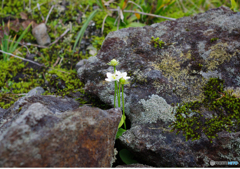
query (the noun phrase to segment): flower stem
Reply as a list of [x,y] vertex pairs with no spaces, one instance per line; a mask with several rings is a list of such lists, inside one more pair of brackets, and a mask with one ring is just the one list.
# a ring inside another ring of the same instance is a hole
[[115,80],[115,86],[114,99],[114,108],[116,108],[116,99],[117,87],[117,82]]
[[121,107],[120,100],[120,93],[121,87],[120,89],[121,85],[119,82],[119,86],[118,97],[118,107]]
[[[114,108],[116,108],[116,100],[117,86],[117,82],[115,80],[115,86],[114,99]],[[114,74],[116,71],[116,66],[112,66],[114,67]]]
[[[124,85],[122,85],[122,102],[123,112],[123,116],[125,116],[124,107],[124,94],[123,89],[124,91]],[[124,121],[124,126],[126,131],[126,118]]]

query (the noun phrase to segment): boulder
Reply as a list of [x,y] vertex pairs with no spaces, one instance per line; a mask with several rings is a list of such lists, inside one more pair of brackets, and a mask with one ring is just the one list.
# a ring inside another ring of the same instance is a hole
[[[125,132],[120,139],[123,145],[138,157],[138,159],[145,162],[146,164],[158,167],[191,167],[195,166],[202,167],[209,166],[211,160],[219,161],[240,160],[239,148],[240,142],[239,138],[240,130],[233,134],[222,132],[218,132],[219,139],[213,139],[212,145],[203,133],[201,140],[189,141],[180,133],[178,136],[175,132],[169,132],[172,128],[168,125],[176,120],[174,114],[175,107],[171,104],[179,104],[197,101],[201,102],[205,98],[204,93],[203,86],[207,84],[211,78],[218,78],[224,80],[224,90],[232,89],[233,93],[238,97],[240,96],[240,19],[240,12],[233,12],[228,8],[223,6],[191,17],[185,17],[172,21],[167,21],[139,28],[129,28],[109,33],[104,42],[101,49],[97,55],[89,58],[82,63],[77,64],[78,77],[85,83],[85,89],[86,93],[99,97],[104,103],[114,106],[114,83],[109,83],[105,81],[107,71],[113,73],[113,67],[106,64],[113,59],[119,60],[119,65],[115,68],[122,72],[126,72],[131,77],[130,84],[124,87],[125,109],[126,114],[131,123],[131,129]],[[207,116],[211,115],[209,111],[202,109],[201,112]]]
[[[120,140],[123,146],[128,148],[137,160],[145,163],[151,166],[160,167],[158,166],[167,167],[179,166],[184,167],[209,167],[211,161],[239,161],[240,157],[240,153],[239,148],[240,142],[239,135],[240,137],[240,132],[233,133],[223,132],[218,133],[220,139],[215,139],[211,144],[206,136],[202,134],[202,138],[200,140],[192,141],[186,141],[185,136],[181,135],[183,134],[176,135],[176,132],[170,132],[170,129],[162,126],[160,122],[157,123],[136,125],[129,130],[124,133],[120,138]],[[221,167],[228,167],[226,165]]]
[[[72,99],[53,96],[43,96],[39,94],[43,91],[38,87],[24,97],[15,102],[14,105],[7,109],[0,121],[0,167],[111,167],[111,166],[115,159],[114,148],[115,138],[119,123],[122,114],[120,109],[116,108],[107,110],[102,110],[98,108],[92,108],[87,106],[79,107],[79,103]],[[40,93],[36,94],[38,90]]]

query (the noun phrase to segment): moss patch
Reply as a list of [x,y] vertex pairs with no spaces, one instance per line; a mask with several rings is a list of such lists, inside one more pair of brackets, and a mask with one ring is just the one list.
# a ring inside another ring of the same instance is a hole
[[219,39],[220,38],[211,38],[211,42],[213,42]]
[[[46,87],[47,87],[48,91],[47,91],[43,94],[55,94],[63,96],[71,94],[69,93],[72,92],[83,92],[82,87],[84,86],[82,82],[77,78],[77,72],[74,70],[68,71],[63,69],[57,68],[53,69],[52,69],[47,72],[46,77],[45,77],[48,84]],[[59,89],[55,92],[57,93],[51,93],[51,88],[54,88]]]
[[4,60],[0,60],[1,73],[0,74],[1,75],[0,82],[0,90],[1,88],[0,97],[0,107],[6,109],[8,108],[21,97],[25,95],[27,93],[32,89],[36,87],[40,86],[44,83],[44,79],[39,76],[43,76],[39,73],[39,70],[35,70],[35,71],[31,68],[26,68],[27,64],[24,64],[21,60],[14,58],[9,58],[11,59],[7,62],[2,61]]
[[[172,124],[173,130],[171,131],[177,130],[178,132],[183,131],[183,133],[186,137],[186,140],[192,139],[193,140],[199,139],[202,132],[209,138],[210,142],[219,135],[217,133],[225,130],[229,132],[234,131],[236,132],[240,126],[240,99],[235,97],[224,91],[224,84],[223,86],[224,81],[218,78],[211,78],[203,88],[205,97],[203,101],[196,101],[182,104],[177,107],[175,116],[177,120]],[[204,110],[208,112],[209,117],[204,117]]]
[[165,44],[166,43],[161,40],[159,40],[159,37],[155,38],[152,36],[151,39],[150,43],[154,45],[155,48],[160,47],[158,48],[162,48]]

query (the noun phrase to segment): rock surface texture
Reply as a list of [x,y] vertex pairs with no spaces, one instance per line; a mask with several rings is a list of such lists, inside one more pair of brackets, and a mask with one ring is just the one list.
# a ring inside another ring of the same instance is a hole
[[[83,63],[78,63],[78,76],[85,84],[86,92],[97,96],[105,103],[113,106],[114,87],[114,83],[107,83],[105,80],[107,71],[113,73],[113,68],[106,64],[113,59],[117,59],[120,64],[115,68],[122,72],[126,72],[131,78],[130,85],[126,86],[124,92],[126,114],[131,122],[131,129],[125,132],[120,138],[123,145],[134,153],[139,160],[144,162],[149,165],[156,167],[203,167],[210,166],[210,160],[221,161],[240,161],[240,146],[239,131],[232,134],[225,132],[219,132],[219,139],[214,139],[211,145],[204,134],[200,140],[191,141],[187,141],[183,135],[170,132],[169,124],[175,120],[175,116],[171,113],[173,109],[172,103],[179,103],[197,101],[202,101],[204,97],[202,88],[208,81],[212,77],[223,79],[225,87],[233,89],[233,92],[240,94],[240,14],[232,11],[226,7],[220,7],[197,15],[193,17],[186,17],[172,21],[168,21],[139,28],[129,28],[109,33],[102,46],[101,50],[95,57],[91,57]],[[161,47],[155,47],[152,41],[152,37],[158,38],[166,43]]]
[[87,106],[79,107],[79,103],[72,99],[52,96],[42,96],[39,94],[43,92],[41,88],[36,88],[29,92],[28,95],[20,99],[11,107],[5,111],[0,116],[0,167],[111,167],[114,160],[114,146],[117,129],[122,114],[120,109],[102,110],[98,108],[92,108]]

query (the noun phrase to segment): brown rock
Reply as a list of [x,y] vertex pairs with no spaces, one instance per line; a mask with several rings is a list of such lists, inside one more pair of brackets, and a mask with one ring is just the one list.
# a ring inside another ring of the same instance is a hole
[[[33,96],[25,98],[17,106],[22,106],[22,110],[19,112],[14,111],[14,106],[16,110],[17,102],[8,112],[9,116],[5,114],[5,119],[8,118],[4,125],[0,129],[4,128],[0,134],[0,166],[3,167],[111,167],[113,161],[115,136],[118,128],[118,124],[121,118],[121,113],[120,109],[101,110],[101,109],[85,106],[73,109],[75,103],[70,99],[65,99],[48,96]],[[70,110],[68,105],[72,105]]]

